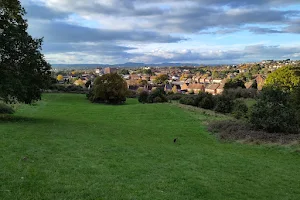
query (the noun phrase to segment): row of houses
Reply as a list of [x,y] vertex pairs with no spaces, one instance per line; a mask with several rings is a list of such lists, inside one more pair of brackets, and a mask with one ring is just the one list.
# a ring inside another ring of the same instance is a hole
[[218,83],[207,83],[209,84],[203,83],[199,83],[193,82],[195,83],[177,82],[173,82],[165,85],[165,91],[168,92],[173,91],[173,93],[175,88],[178,93],[193,93],[197,94],[200,92],[207,92],[213,94],[213,95],[220,94],[224,91],[224,87],[226,80],[225,78],[224,80],[220,80],[222,81]]

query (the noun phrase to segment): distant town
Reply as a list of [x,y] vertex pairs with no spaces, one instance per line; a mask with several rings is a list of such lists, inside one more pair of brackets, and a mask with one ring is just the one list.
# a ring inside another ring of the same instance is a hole
[[299,64],[300,61],[293,61],[289,59],[284,60],[264,60],[260,62],[252,63],[247,63],[236,65],[208,66],[186,66],[176,67],[172,66],[166,67],[152,67],[147,66],[139,67],[134,66],[132,67],[98,67],[91,69],[65,69],[53,68],[52,73],[53,77],[57,79],[58,84],[71,84],[88,88],[92,87],[94,79],[98,76],[111,73],[118,73],[126,80],[128,89],[135,91],[140,90],[152,90],[158,87],[164,87],[165,92],[197,94],[201,91],[210,93],[214,95],[223,93],[225,82],[231,79],[238,79],[243,81],[246,88],[251,88],[255,84],[256,89],[261,90],[268,74],[283,66]]

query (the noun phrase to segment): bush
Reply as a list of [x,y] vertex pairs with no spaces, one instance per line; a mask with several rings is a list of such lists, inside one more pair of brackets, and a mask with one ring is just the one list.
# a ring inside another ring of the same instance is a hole
[[149,93],[147,91],[142,91],[139,95],[138,97],[138,101],[141,103],[147,103],[148,101]]
[[159,103],[168,102],[165,91],[161,88],[159,88],[152,90],[150,94],[146,91],[142,91],[139,96],[138,98],[139,102],[144,103]]
[[270,132],[296,133],[299,133],[299,123],[296,117],[296,109],[293,109],[289,101],[289,94],[278,89],[272,88],[264,88],[259,97],[258,101],[253,107],[250,114],[250,121],[257,129],[261,129]]
[[215,110],[216,112],[225,113],[231,113],[231,112],[233,108],[234,103],[232,99],[230,97],[223,95],[221,95],[216,97],[216,103]]
[[0,103],[0,114],[13,114],[15,112],[14,109],[6,104],[2,103]]
[[238,100],[237,99],[234,103],[232,114],[236,119],[247,118],[248,114],[248,108],[244,101]]
[[212,96],[211,94],[211,96],[207,96],[202,99],[199,104],[199,107],[206,109],[213,109],[215,104],[214,100]]
[[184,96],[186,97],[182,97],[179,102],[180,103],[186,105],[197,106],[195,99],[197,97],[193,96]]
[[128,90],[126,96],[128,98],[137,98],[138,96],[137,92],[133,90]]
[[[159,103],[166,102],[168,102],[168,100],[166,96],[166,94],[163,88],[158,88],[154,90],[149,94],[147,102],[150,103],[158,103],[155,101],[159,101]],[[161,97],[159,98],[156,97]]]
[[167,96],[168,100],[179,100],[185,96],[184,94],[180,94],[176,93],[178,94],[172,94]]
[[226,97],[234,99],[243,98],[256,98],[257,96],[257,90],[252,88],[248,89],[242,88],[238,87],[240,88],[232,89],[228,89],[224,90],[223,94],[221,95],[228,96]]

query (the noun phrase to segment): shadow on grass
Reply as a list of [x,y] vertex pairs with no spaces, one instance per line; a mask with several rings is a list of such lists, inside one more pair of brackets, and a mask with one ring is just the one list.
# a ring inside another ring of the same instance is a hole
[[55,120],[53,119],[41,118],[29,117],[13,115],[0,114],[0,124],[3,123],[20,123],[24,122],[29,123],[47,123],[52,122]]

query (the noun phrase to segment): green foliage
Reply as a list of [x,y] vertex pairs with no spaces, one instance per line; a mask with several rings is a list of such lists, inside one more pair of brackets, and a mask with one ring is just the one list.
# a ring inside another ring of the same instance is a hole
[[129,70],[125,69],[121,69],[119,72],[119,74],[125,75],[129,75],[129,73],[130,75]]
[[218,95],[220,96],[216,96],[216,103],[215,110],[216,112],[225,113],[231,113],[233,108],[234,103],[232,98],[229,97],[224,95]]
[[165,82],[169,79],[168,75],[164,74],[160,74],[162,75],[157,76],[155,80],[154,79],[154,83],[159,84],[167,83]]
[[0,114],[13,114],[15,112],[13,108],[6,104],[0,102]]
[[299,132],[299,123],[297,120],[295,110],[290,103],[289,94],[280,90],[279,88],[266,87],[262,91],[256,104],[252,108],[250,115],[250,121],[256,128],[271,132],[295,133]]
[[265,86],[270,86],[279,88],[279,89],[287,91],[287,90],[291,90],[295,87],[296,87],[300,86],[300,66],[287,66],[280,68],[275,71],[272,73],[267,77]]
[[90,87],[92,82],[90,81],[92,80],[88,80],[85,84],[85,87],[88,88]]
[[228,89],[232,88],[233,89],[241,87],[241,88],[245,88],[245,82],[243,80],[235,79],[230,79],[225,83],[224,88],[225,90]]
[[179,100],[179,103],[186,105],[197,106],[196,102],[195,101],[195,96],[191,95],[187,95],[183,97]]
[[154,90],[149,94],[147,102],[150,103],[157,103],[168,102],[168,100],[166,96],[166,94],[163,88],[158,88]]
[[143,91],[139,93],[138,100],[140,103],[147,103],[149,95],[150,94],[146,91]]
[[42,43],[42,39],[34,39],[27,33],[27,21],[23,19],[25,11],[21,6],[19,0],[0,0],[0,17],[1,21],[0,26],[1,33],[0,34],[0,76],[1,74],[0,82],[0,98],[7,102],[11,102],[15,101],[22,102],[29,104],[33,101],[40,100],[42,91],[41,89],[46,89],[51,83],[50,72],[51,67],[45,60],[43,54],[40,53]]
[[204,92],[200,92],[197,96],[195,100],[196,101],[195,104],[200,107],[206,109],[213,109],[215,105],[214,99],[212,94]]
[[120,75],[116,74],[117,73],[114,73],[110,74],[106,74],[102,76],[95,79],[92,91],[92,94],[89,99],[93,102],[100,102],[98,103],[104,102],[102,103],[117,104],[124,103],[126,100],[127,88],[127,84]]
[[245,103],[244,101],[239,100],[235,100],[234,102],[233,111],[232,109],[232,114],[236,119],[247,118],[248,114],[248,107]]
[[238,87],[240,88],[232,89],[232,88],[224,90],[223,94],[221,95],[228,96],[226,97],[234,99],[241,98],[256,98],[257,96],[257,89],[249,88],[250,89],[242,88]]

